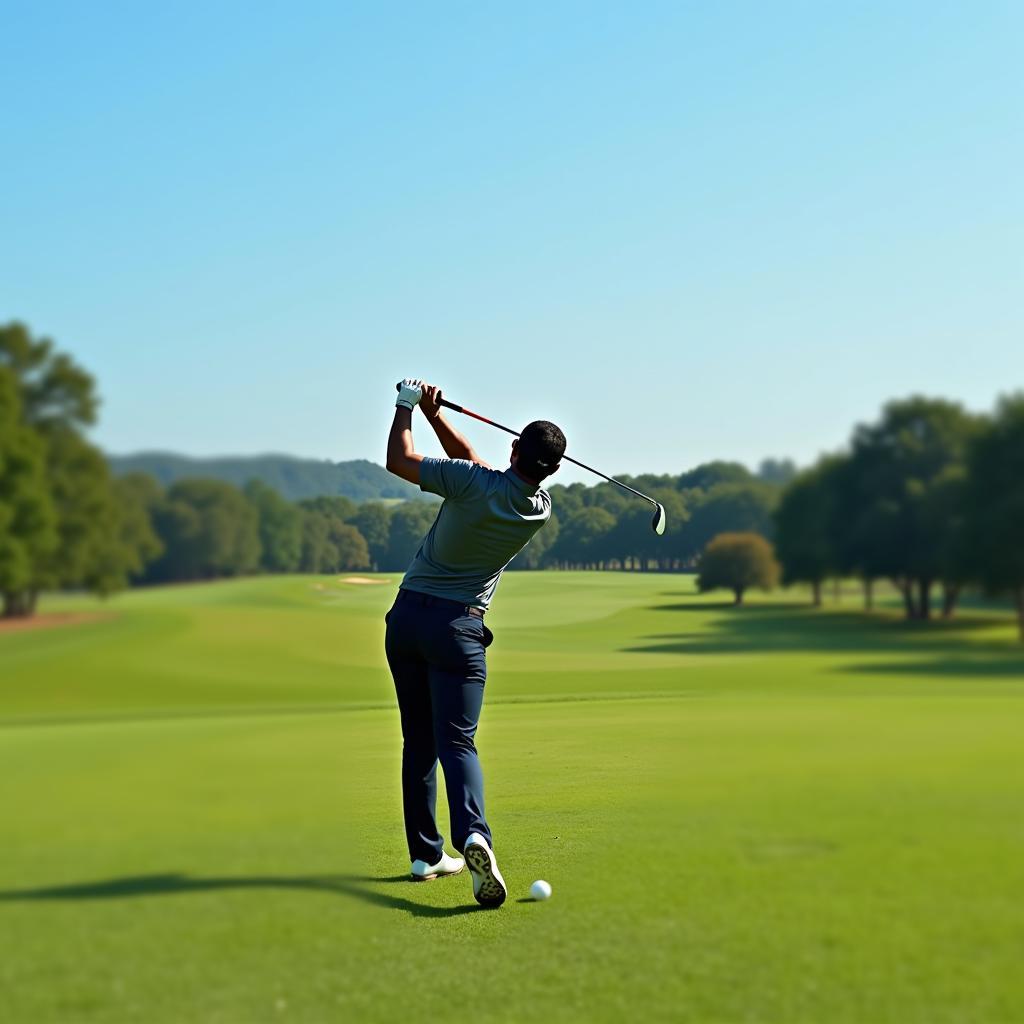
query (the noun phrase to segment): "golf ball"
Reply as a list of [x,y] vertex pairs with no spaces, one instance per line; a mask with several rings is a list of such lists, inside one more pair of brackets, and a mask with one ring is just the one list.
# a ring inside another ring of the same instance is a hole
[[534,900],[541,901],[550,898],[552,891],[551,885],[546,881],[541,880],[535,880],[530,887],[530,893]]

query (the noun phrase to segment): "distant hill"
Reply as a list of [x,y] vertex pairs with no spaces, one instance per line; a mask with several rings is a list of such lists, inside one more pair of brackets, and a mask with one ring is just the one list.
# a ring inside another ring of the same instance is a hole
[[391,475],[381,466],[367,460],[355,460],[338,463],[273,454],[247,457],[230,457],[194,458],[166,452],[141,452],[127,455],[107,455],[108,461],[117,476],[140,471],[150,474],[166,485],[185,477],[214,477],[242,487],[250,479],[259,479],[290,500],[329,495],[343,495],[357,501],[380,499],[421,500],[428,497],[417,488]]

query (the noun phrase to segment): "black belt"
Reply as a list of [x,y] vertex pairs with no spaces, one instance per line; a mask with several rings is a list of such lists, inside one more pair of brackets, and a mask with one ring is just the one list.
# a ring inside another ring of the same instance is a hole
[[479,608],[448,599],[416,591],[400,588],[397,595],[397,600],[409,601],[429,607],[435,606],[442,607],[450,607],[454,610],[459,610],[464,614],[482,619],[484,618],[484,610]]

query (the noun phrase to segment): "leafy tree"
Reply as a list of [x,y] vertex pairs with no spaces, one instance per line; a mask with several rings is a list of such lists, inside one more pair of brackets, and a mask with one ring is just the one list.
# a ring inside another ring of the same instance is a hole
[[766,458],[761,461],[757,471],[757,477],[766,483],[784,486],[794,480],[798,474],[798,469],[792,459],[786,458],[780,459]]
[[13,372],[18,382],[24,420],[40,431],[52,426],[80,428],[95,423],[98,402],[93,379],[65,354],[56,352],[51,339],[34,339],[24,324],[14,322],[0,327],[0,365],[7,365]]
[[[916,397],[887,404],[878,423],[858,427],[854,434],[852,451],[844,482],[844,506],[848,517],[843,561],[866,577],[888,576],[903,594],[908,618],[930,617],[932,586],[950,574],[958,519],[950,514],[955,505],[968,445],[981,426],[981,419],[967,413],[958,403]],[[955,585],[957,580],[946,579],[947,585]]]
[[255,509],[242,492],[233,486],[218,480],[196,479],[179,481],[170,487],[155,516],[157,530],[165,545],[165,552],[151,567],[151,578],[159,580],[209,579],[255,572],[260,564],[259,518]]
[[107,462],[96,448],[86,441],[81,431],[95,422],[97,403],[93,379],[64,353],[58,353],[49,339],[34,339],[24,324],[12,323],[0,328],[0,364],[13,374],[19,394],[22,425],[32,430],[44,444],[47,488],[56,514],[57,545],[46,552],[38,551],[24,592],[12,600],[22,613],[32,613],[37,592],[47,586],[82,587],[104,594],[126,584],[128,575],[140,554],[130,550],[119,535],[118,513]]
[[344,523],[354,516],[358,509],[358,505],[352,499],[339,495],[324,495],[300,501],[300,506],[305,509],[315,510]]
[[653,561],[659,569],[669,568],[678,556],[680,540],[688,515],[683,496],[676,490],[653,487],[647,492],[665,506],[668,525],[665,535],[659,537],[651,529],[652,507],[634,498],[629,499],[615,517],[615,525],[601,540],[596,549],[600,562],[616,560],[624,567],[628,564],[645,572]]
[[615,525],[616,521],[612,514],[602,508],[594,507],[584,507],[562,521],[558,537],[551,551],[552,557],[561,563],[572,565],[596,565],[605,561],[606,551],[602,549],[602,543]]
[[132,473],[112,481],[116,528],[110,535],[110,542],[116,550],[113,560],[122,567],[129,580],[142,580],[146,569],[164,550],[163,544],[155,531],[154,518],[156,510],[163,497],[162,489],[156,480],[144,473]]
[[685,557],[692,559],[718,534],[732,532],[753,532],[769,539],[773,536],[773,511],[778,498],[777,489],[759,482],[741,483],[717,483],[702,495],[696,495],[690,518],[682,534],[680,546]]
[[258,517],[262,567],[269,572],[292,572],[298,569],[302,555],[303,519],[301,510],[280,496],[277,492],[260,481],[254,479],[247,482],[244,493],[257,512]]
[[660,538],[651,529],[652,509],[640,506],[645,515],[647,528],[644,551],[647,558],[655,560],[660,570],[677,569],[682,568],[686,563],[684,552],[685,538],[691,514],[690,508],[685,495],[679,491],[668,489],[654,489],[650,494],[665,507],[667,522],[666,533]]
[[144,576],[144,583],[201,579],[203,570],[200,552],[203,527],[201,513],[186,501],[167,495],[154,511],[154,526],[163,546],[162,554],[147,567]]
[[387,563],[389,554],[391,513],[387,507],[377,502],[366,502],[348,519],[349,523],[357,528],[367,543],[371,562],[371,568],[382,569]]
[[797,476],[784,492],[775,513],[776,537],[776,552],[783,566],[782,583],[806,582],[811,584],[815,606],[820,606],[822,583],[828,575],[836,570],[838,562],[833,537],[836,512],[837,491],[835,485],[836,471],[840,463],[839,458],[825,459],[815,467]]
[[300,567],[303,572],[320,573],[335,571],[338,559],[337,550],[330,541],[331,517],[316,509],[302,506],[302,548]]
[[356,527],[341,522],[331,535],[331,543],[335,551],[335,571],[364,570],[370,568],[370,557],[367,543]]
[[59,545],[57,550],[39,565],[38,586],[85,587],[95,592],[105,595],[126,585],[128,572],[135,560],[131,553],[115,542],[119,526],[117,508],[108,467],[101,453],[72,429],[55,424],[47,429],[48,475],[50,488],[58,514]]
[[733,590],[736,605],[741,605],[745,591],[754,586],[768,591],[775,586],[779,577],[779,566],[775,560],[771,544],[762,536],[754,533],[727,533],[715,537],[708,545],[701,558],[699,568],[698,587],[701,593],[720,588]]
[[399,506],[391,514],[388,545],[383,565],[387,571],[404,570],[415,555],[423,539],[437,517],[438,507],[410,501]]
[[584,496],[590,489],[585,484],[577,482],[570,485],[553,484],[548,490],[552,500],[553,507],[564,521],[575,512],[584,507]]
[[546,563],[548,555],[558,538],[560,530],[560,521],[558,515],[552,512],[548,522],[534,535],[525,549],[511,562],[510,569],[526,570],[539,569]]
[[241,488],[251,479],[258,479],[291,502],[326,495],[343,495],[355,502],[386,499],[436,501],[435,497],[388,473],[384,467],[365,460],[355,460],[339,463],[274,454],[270,455],[196,458],[161,452],[141,452],[128,455],[108,456],[115,476],[135,471],[144,472],[156,478],[165,488],[180,479],[217,478]]
[[625,568],[627,564],[645,571],[648,567],[648,558],[656,551],[654,542],[666,543],[665,539],[657,537],[651,529],[651,506],[637,502],[613,517],[613,524],[607,532],[596,534],[588,543],[588,549],[591,559],[603,564],[614,559]]
[[346,518],[355,518],[357,511],[355,504],[346,498],[338,496],[325,496],[301,502],[301,507],[304,515],[303,566],[306,571],[329,572],[371,568],[372,562],[367,542],[357,527],[346,522]]
[[[142,564],[150,538],[144,538],[122,517],[108,465],[98,450],[85,439],[82,431],[95,422],[97,400],[92,378],[67,355],[56,351],[50,339],[35,339],[23,324],[10,324],[0,329],[0,365],[13,375],[18,392],[21,423],[40,439],[45,454],[46,486],[56,517],[56,546],[36,552],[25,591],[7,601],[25,614],[34,611],[37,593],[44,587],[83,587],[102,595],[126,586],[130,574]],[[140,551],[133,546],[136,540],[144,546]]]
[[747,483],[752,480],[752,473],[741,463],[716,460],[701,464],[691,470],[680,475],[677,485],[680,490],[701,490],[706,491],[719,484],[734,484]]
[[15,374],[9,367],[0,365],[0,593],[3,597],[3,616],[31,613],[34,600],[34,587],[37,581],[37,566],[48,558],[57,545],[56,514],[47,487],[44,443],[39,436],[21,422],[21,403]]
[[1021,640],[1024,641],[1024,392],[1001,399],[992,423],[972,441],[968,457],[968,482],[965,501],[967,530],[977,575],[991,591],[1011,593],[1016,606]]

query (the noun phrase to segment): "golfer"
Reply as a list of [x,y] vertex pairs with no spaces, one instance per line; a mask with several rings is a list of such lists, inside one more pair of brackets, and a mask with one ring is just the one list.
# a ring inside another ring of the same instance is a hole
[[[486,671],[486,649],[494,637],[483,621],[503,570],[551,516],[551,499],[540,483],[556,471],[567,444],[560,428],[546,421],[532,421],[512,444],[509,469],[498,471],[481,461],[465,438],[441,415],[441,389],[410,378],[401,384],[387,450],[387,470],[444,499],[436,519],[407,570],[394,603],[386,617],[386,653],[396,690],[403,736],[402,778],[404,818],[413,880],[425,880],[459,873],[468,861],[476,900],[483,906],[500,907],[508,894],[494,854],[492,834],[485,817],[482,773],[474,740],[482,708]],[[449,458],[439,459],[417,455],[412,438],[412,412],[418,403]],[[450,813],[451,839],[466,859],[447,855],[435,819],[437,760],[443,768]]]

